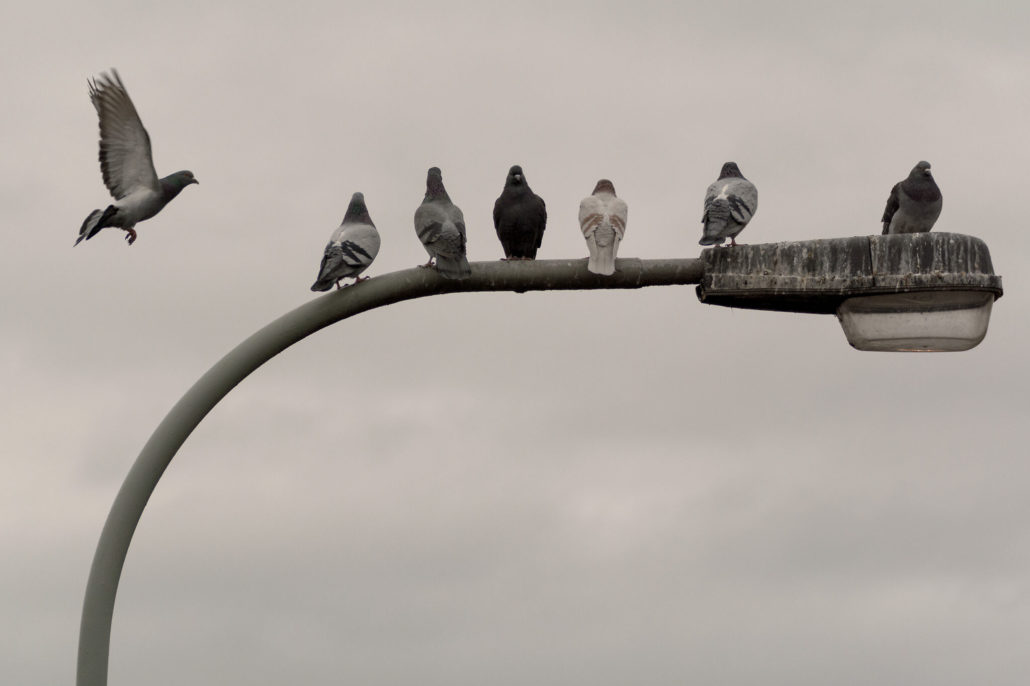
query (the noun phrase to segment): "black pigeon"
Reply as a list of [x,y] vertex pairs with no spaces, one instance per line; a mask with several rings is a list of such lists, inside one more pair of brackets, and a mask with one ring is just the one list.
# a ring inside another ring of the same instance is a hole
[[494,205],[493,216],[495,228],[505,254],[505,259],[511,260],[528,259],[535,259],[537,251],[541,245],[547,217],[545,204],[542,198],[533,193],[526,181],[520,166],[516,165],[509,170],[504,189]]
[[908,233],[929,232],[939,216],[942,208],[942,195],[930,171],[931,164],[921,160],[911,171],[907,178],[893,186],[882,218],[883,226],[882,235]]

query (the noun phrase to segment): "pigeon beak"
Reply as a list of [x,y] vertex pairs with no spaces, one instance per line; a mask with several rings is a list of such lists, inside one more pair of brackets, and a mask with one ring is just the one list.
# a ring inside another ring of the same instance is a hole
[[190,182],[191,184],[195,184],[199,185],[199,181],[195,178],[192,178]]
[[522,180],[522,176],[519,174],[515,174],[512,178],[516,181],[520,181]]

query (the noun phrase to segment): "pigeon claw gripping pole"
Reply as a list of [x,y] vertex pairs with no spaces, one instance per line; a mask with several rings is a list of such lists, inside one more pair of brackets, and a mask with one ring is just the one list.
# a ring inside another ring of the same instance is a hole
[[560,260],[471,263],[471,274],[465,279],[447,279],[435,270],[415,268],[383,275],[317,298],[280,317],[242,342],[212,367],[185,393],[155,430],[130,469],[112,505],[97,546],[86,587],[79,636],[77,686],[105,686],[107,682],[111,628],[117,588],[132,537],[150,497],[174,455],[205,416],[240,382],[277,354],[323,328],[360,313],[402,301],[440,294],[462,292],[600,289],[633,289],[651,286],[699,284],[705,267],[700,259],[641,260],[617,259],[615,275],[601,277],[588,271],[586,260]]

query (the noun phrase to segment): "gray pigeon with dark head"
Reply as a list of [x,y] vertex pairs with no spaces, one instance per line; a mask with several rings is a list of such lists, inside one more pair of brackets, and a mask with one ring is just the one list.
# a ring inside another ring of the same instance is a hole
[[443,183],[441,170],[435,166],[428,170],[424,200],[414,213],[415,230],[430,258],[425,267],[432,267],[434,259],[436,268],[443,277],[451,279],[465,279],[472,273],[466,255],[466,227],[461,210],[451,202]]
[[332,234],[326,246],[316,282],[311,287],[311,291],[329,291],[334,284],[340,289],[340,279],[355,277],[355,284],[363,280],[359,275],[369,267],[380,250],[380,236],[368,213],[363,194],[359,192],[353,194],[342,223]]
[[907,178],[893,186],[882,218],[883,226],[882,235],[908,233],[927,232],[931,230],[939,216],[942,208],[942,195],[930,171],[931,164],[921,160],[911,171]]
[[704,226],[700,245],[720,245],[729,237],[732,246],[736,246],[735,237],[746,227],[757,209],[758,196],[756,187],[742,175],[736,163],[727,161],[723,166],[717,180],[708,187],[705,197],[702,221]]
[[494,204],[493,216],[495,228],[505,254],[505,259],[511,260],[526,259],[535,259],[537,251],[541,245],[547,217],[545,202],[530,189],[520,166],[516,165],[509,169],[504,189]]
[[587,243],[589,254],[587,269],[591,272],[603,275],[612,275],[615,271],[615,264],[618,248],[624,236],[628,215],[628,206],[624,201],[616,196],[613,184],[609,179],[601,179],[597,183],[591,195],[581,201],[578,216],[581,228]]
[[139,222],[153,217],[188,185],[199,183],[190,171],[180,171],[159,179],[153,165],[150,139],[116,70],[111,69],[111,75],[103,74],[89,84],[90,98],[98,114],[100,133],[99,158],[104,183],[115,199],[114,203],[90,213],[82,225],[75,245],[94,236],[104,227],[117,227],[127,232],[126,239],[131,246],[137,236],[134,226]]

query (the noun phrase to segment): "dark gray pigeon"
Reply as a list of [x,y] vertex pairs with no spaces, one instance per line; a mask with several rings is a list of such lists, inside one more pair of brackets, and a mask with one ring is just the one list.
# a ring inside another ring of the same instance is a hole
[[112,69],[111,75],[103,74],[92,82],[88,82],[90,97],[99,117],[100,138],[99,157],[104,183],[116,201],[102,210],[98,209],[91,212],[82,225],[75,245],[94,236],[104,227],[117,227],[127,232],[126,239],[131,246],[137,236],[134,226],[139,222],[153,217],[188,185],[199,183],[191,171],[180,171],[160,179],[156,175],[152,159],[150,139],[116,70]]
[[511,260],[526,259],[535,259],[537,251],[541,245],[547,217],[545,204],[542,198],[533,193],[526,181],[520,166],[516,165],[509,170],[504,188],[494,205],[493,216],[495,228],[505,254],[505,259]]
[[882,218],[883,226],[882,235],[907,233],[930,232],[941,212],[942,206],[942,195],[930,171],[931,164],[921,160],[911,171],[907,178],[893,186]]
[[359,192],[353,194],[342,223],[333,233],[325,249],[316,282],[311,287],[311,291],[329,291],[334,284],[340,289],[340,280],[350,277],[355,277],[355,284],[363,280],[359,275],[369,267],[380,250],[380,236],[368,213],[363,194]]
[[758,196],[756,187],[744,177],[735,162],[725,162],[717,180],[708,187],[704,201],[704,207],[702,221],[704,226],[699,245],[722,245],[726,238],[730,238],[731,246],[736,246],[735,238],[747,225],[757,209]]
[[451,202],[443,183],[441,170],[435,166],[428,170],[424,200],[414,213],[415,231],[431,259],[424,267],[431,267],[435,258],[436,268],[442,277],[452,279],[465,279],[472,273],[466,255],[466,228],[461,210]]

